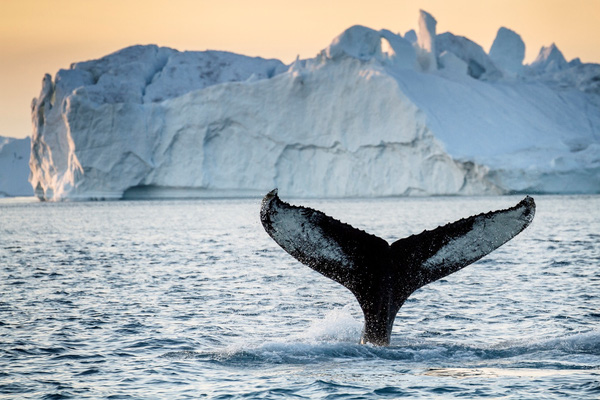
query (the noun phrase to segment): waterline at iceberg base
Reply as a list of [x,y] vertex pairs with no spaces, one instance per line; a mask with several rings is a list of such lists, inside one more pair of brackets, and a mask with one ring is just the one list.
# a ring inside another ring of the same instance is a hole
[[600,193],[600,65],[556,62],[558,50],[542,52],[534,64],[524,67],[518,53],[518,35],[498,34],[494,60],[475,43],[449,33],[436,36],[434,19],[422,12],[421,32],[400,35],[359,26],[349,28],[313,59],[299,60],[286,67],[282,62],[215,51],[185,52],[154,46],[133,46],[93,61],[79,63],[44,79],[41,94],[33,103],[33,130],[30,180],[38,197],[45,200],[177,197],[233,197],[260,196],[276,186],[289,197],[363,197],[409,195],[497,194],[513,192],[548,193]]

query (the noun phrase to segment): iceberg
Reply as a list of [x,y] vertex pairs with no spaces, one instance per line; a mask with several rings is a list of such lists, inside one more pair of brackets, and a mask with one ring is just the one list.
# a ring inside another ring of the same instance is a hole
[[568,68],[569,66],[567,62],[562,53],[553,42],[550,46],[546,47],[542,47],[537,57],[531,65],[531,68],[540,73],[557,72]]
[[502,26],[498,31],[495,39],[490,49],[489,56],[493,63],[510,75],[515,76],[522,72],[525,53],[525,45],[520,35],[513,31]]
[[[132,46],[96,60],[72,64],[70,68],[44,77],[40,94],[32,103],[31,184],[40,200],[60,200],[226,196],[260,196],[275,187],[293,197],[361,197],[415,195],[481,195],[519,192],[540,193],[600,193],[600,98],[597,66],[582,63],[558,70],[532,66],[515,78],[516,55],[505,49],[500,63],[469,39],[447,33],[436,35],[434,17],[421,11],[418,34],[401,35],[361,26],[347,28],[316,56],[286,65],[279,61],[216,51],[184,52],[157,46]],[[513,38],[498,39],[500,43],[517,43]]]
[[0,197],[33,196],[33,190],[28,181],[29,171],[29,163],[31,142],[29,138],[19,139],[0,136]]

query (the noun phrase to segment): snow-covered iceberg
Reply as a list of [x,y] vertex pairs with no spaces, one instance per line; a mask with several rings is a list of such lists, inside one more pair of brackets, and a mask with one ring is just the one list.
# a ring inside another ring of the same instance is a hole
[[208,196],[256,196],[276,187],[291,196],[371,196],[505,193],[509,192],[600,193],[600,98],[597,84],[600,77],[598,65],[584,64],[555,68],[557,56],[551,51],[534,66],[519,68],[520,49],[506,48],[519,41],[512,35],[498,39],[497,64],[474,41],[447,33],[436,36],[433,16],[421,12],[418,35],[409,31],[405,37],[360,26],[350,27],[313,59],[297,60],[288,66],[278,61],[214,51],[185,52],[154,46],[132,46],[97,60],[77,64],[44,79],[40,96],[33,101],[32,167],[31,182],[39,198],[48,200],[137,197]]
[[29,166],[30,151],[31,143],[30,138],[18,139],[0,136],[0,197],[33,196],[33,191],[31,186],[28,181],[30,171]]

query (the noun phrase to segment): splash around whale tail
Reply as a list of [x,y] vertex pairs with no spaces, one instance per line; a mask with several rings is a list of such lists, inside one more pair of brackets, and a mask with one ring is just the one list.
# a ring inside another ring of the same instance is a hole
[[267,233],[287,252],[299,261],[349,289],[356,297],[363,311],[365,322],[361,343],[389,344],[392,328],[396,314],[406,299],[417,289],[457,271],[478,260],[508,241],[526,228],[532,222],[535,212],[535,201],[528,196],[516,205],[507,209],[476,215],[427,231],[398,240],[390,245],[385,240],[332,218],[319,211],[304,207],[294,206],[280,200],[276,189],[264,196],[260,213],[261,222]]

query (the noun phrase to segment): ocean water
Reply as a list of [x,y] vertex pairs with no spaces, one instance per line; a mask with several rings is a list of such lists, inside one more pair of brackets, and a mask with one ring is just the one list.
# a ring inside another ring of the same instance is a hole
[[[0,201],[0,399],[224,399],[237,398],[356,399],[391,398],[600,399],[600,196],[536,196],[537,212],[533,224],[510,242],[478,262],[413,294],[397,315],[390,347],[359,346],[362,323],[361,309],[348,290],[293,260],[265,234],[258,217],[260,200],[126,201],[119,202],[47,203],[24,201]],[[362,200],[289,200],[293,203],[311,206],[390,241],[480,212],[513,206],[521,197],[447,198],[413,198]]]

